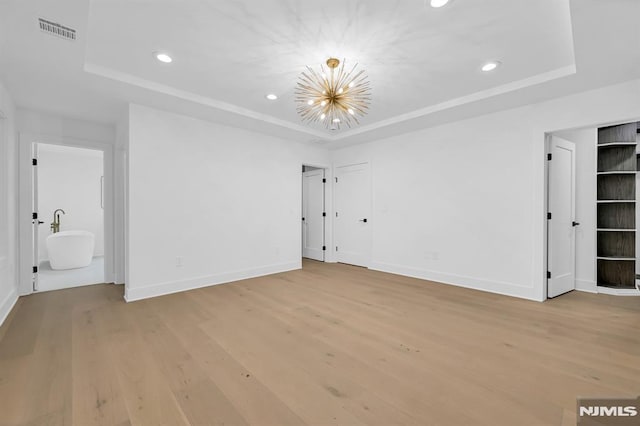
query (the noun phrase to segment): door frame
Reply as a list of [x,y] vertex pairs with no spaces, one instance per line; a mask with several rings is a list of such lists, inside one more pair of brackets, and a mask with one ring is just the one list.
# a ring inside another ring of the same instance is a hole
[[114,283],[116,274],[115,231],[114,161],[114,146],[110,143],[41,134],[27,133],[19,133],[19,214],[18,223],[19,259],[18,282],[19,296],[33,294],[32,273],[33,254],[32,209],[32,198],[33,180],[31,159],[33,144],[37,143],[72,147],[99,150],[103,152],[104,194],[104,221],[105,283]]
[[[305,166],[324,170],[324,175],[327,182],[324,187],[324,209],[327,214],[327,217],[324,222],[324,244],[326,245],[327,249],[324,254],[324,263],[336,263],[336,258],[334,250],[330,249],[333,247],[333,220],[326,220],[333,216],[334,207],[333,198],[333,185],[328,184],[334,180],[333,170],[331,165],[312,162],[303,162],[300,165],[299,171],[300,175],[300,207],[302,212],[303,180],[301,169]],[[302,246],[302,232],[300,232],[300,242],[298,245],[300,249],[300,259],[303,259]]]
[[[370,244],[368,252],[368,260],[366,268],[369,269],[373,261],[373,236],[374,232],[375,216],[374,208],[375,202],[373,188],[374,188],[373,165],[371,159],[360,159],[360,160],[337,163],[333,165],[333,176],[337,178],[337,168],[352,166],[363,164],[368,164],[369,173],[368,186],[368,190],[370,194],[370,215],[370,224],[369,228],[370,238],[369,237]],[[332,243],[330,252],[332,253],[335,264],[338,262],[338,256],[335,249],[336,248],[335,243],[338,239],[336,235],[333,235]],[[333,212],[335,212],[335,200],[336,192],[335,188],[336,182],[334,177],[332,180],[333,193],[332,206],[334,206]],[[331,222],[335,222],[335,214],[332,213],[332,218]],[[335,230],[335,225],[331,227]]]

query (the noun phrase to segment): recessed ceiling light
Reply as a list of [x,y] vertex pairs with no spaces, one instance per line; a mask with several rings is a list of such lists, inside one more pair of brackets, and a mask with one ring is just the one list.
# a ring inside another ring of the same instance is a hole
[[491,61],[484,64],[481,69],[484,72],[489,72],[494,70],[498,67],[500,66],[501,62],[497,61]]
[[439,8],[446,5],[450,0],[431,0],[430,3],[431,7],[435,8]]
[[172,59],[168,54],[160,52],[154,52],[154,57],[155,55],[156,59],[164,63],[171,63],[172,61]]
[[274,94],[268,94],[264,97],[266,97],[266,99],[270,100],[274,101],[272,100],[277,100],[278,98],[278,96]]

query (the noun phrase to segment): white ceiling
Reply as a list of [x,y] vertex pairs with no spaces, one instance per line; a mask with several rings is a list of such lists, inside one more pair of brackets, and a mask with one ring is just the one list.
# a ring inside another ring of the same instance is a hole
[[[104,122],[115,122],[130,101],[297,140],[341,146],[589,89],[640,77],[640,35],[636,21],[640,13],[640,0],[455,0],[441,9],[432,9],[425,0],[326,0],[319,2],[300,0],[247,0],[225,1],[181,0],[59,0],[3,0],[0,4],[0,76],[20,106]],[[293,92],[298,75],[308,65],[316,67],[331,55],[358,63],[367,71],[373,87],[371,111],[359,127],[336,132],[302,124],[295,111]],[[78,29],[78,41],[70,42],[41,33],[37,25],[38,16]],[[493,73],[483,73],[478,69],[486,60],[500,60],[504,64]],[[153,51],[167,51],[175,62],[162,65],[151,56]],[[268,102],[263,95],[273,92],[281,96],[277,102]]]

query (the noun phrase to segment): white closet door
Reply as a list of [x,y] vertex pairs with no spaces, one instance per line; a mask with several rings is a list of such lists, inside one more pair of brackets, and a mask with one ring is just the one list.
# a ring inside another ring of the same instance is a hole
[[338,262],[368,267],[371,254],[371,190],[370,169],[368,163],[363,163],[344,166],[336,168],[335,197],[336,208],[335,227],[336,253]]
[[548,242],[549,246],[548,255],[548,270],[550,274],[548,281],[548,297],[554,297],[575,289],[575,152],[575,144],[566,140],[553,136],[551,142],[551,149],[552,159],[549,163],[549,211],[552,215],[548,227]]
[[324,261],[324,214],[324,169],[319,169],[303,173],[303,218],[302,223],[303,233],[302,242],[303,240],[302,255],[303,257],[321,261]]

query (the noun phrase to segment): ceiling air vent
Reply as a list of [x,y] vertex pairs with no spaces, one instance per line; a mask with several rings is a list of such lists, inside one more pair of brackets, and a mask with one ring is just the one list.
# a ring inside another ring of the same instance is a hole
[[41,18],[39,18],[39,26],[42,31],[51,35],[59,37],[64,39],[71,40],[76,40],[76,30]]

